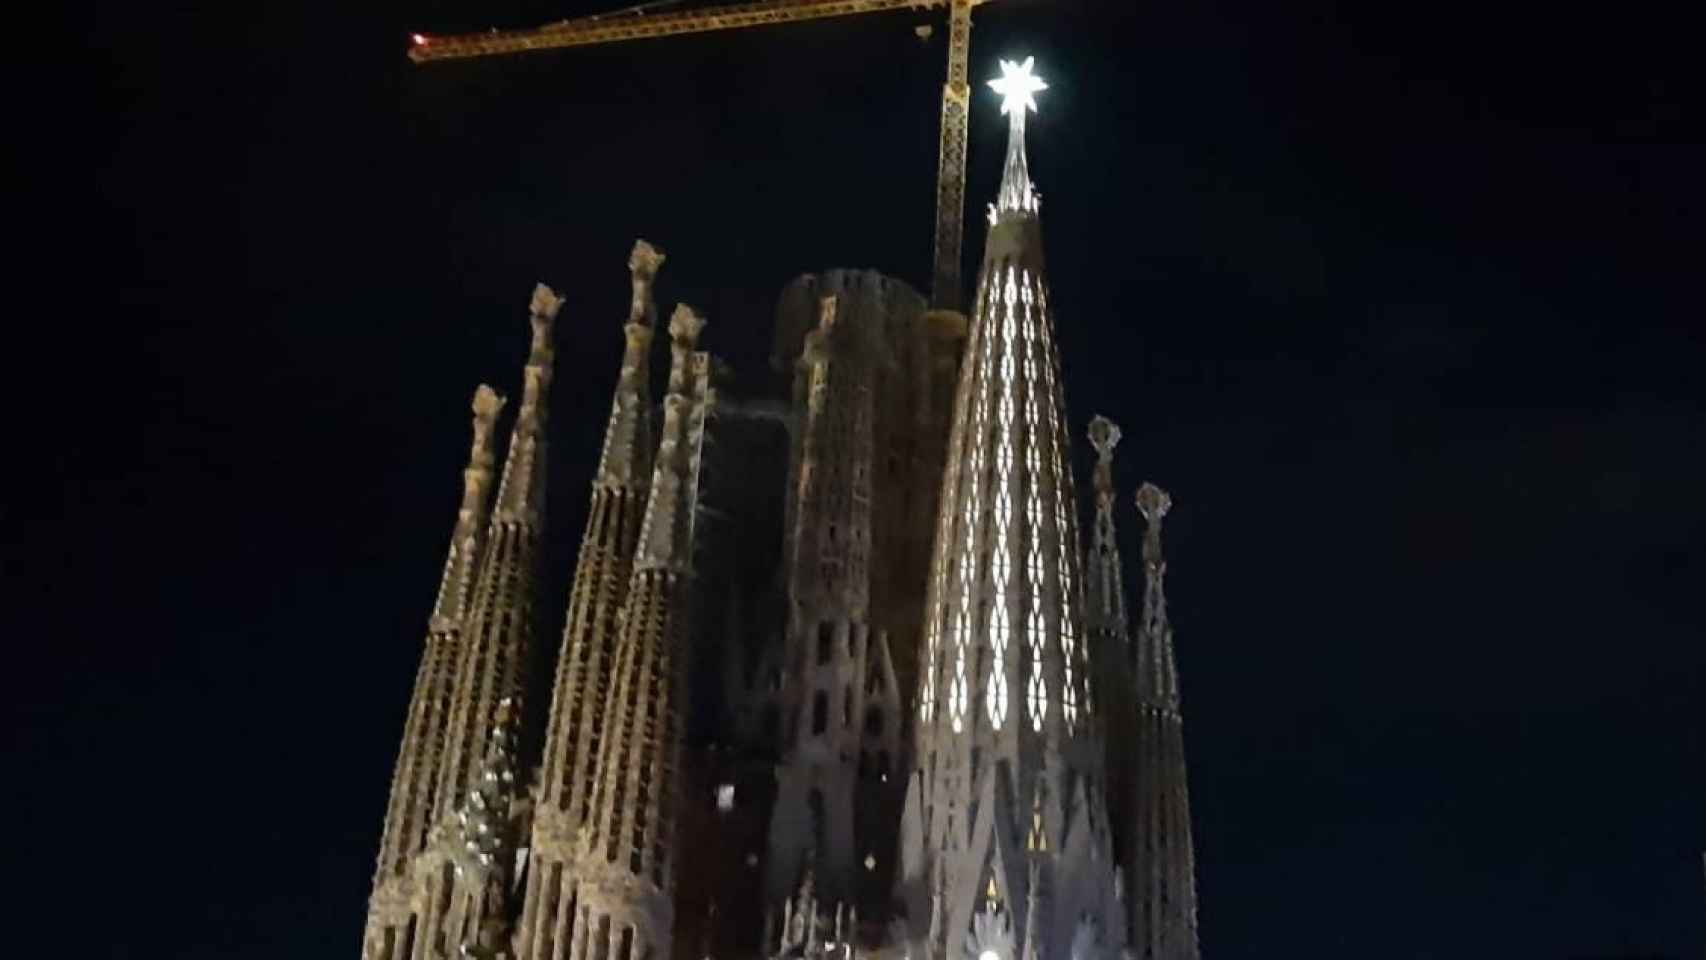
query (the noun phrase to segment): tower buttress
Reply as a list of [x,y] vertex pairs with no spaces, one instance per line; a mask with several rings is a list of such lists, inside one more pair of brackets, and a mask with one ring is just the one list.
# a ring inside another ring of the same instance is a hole
[[1146,580],[1141,621],[1135,645],[1136,727],[1133,785],[1134,830],[1127,858],[1132,874],[1127,904],[1137,960],[1196,960],[1199,956],[1194,856],[1182,731],[1182,719],[1172,629],[1167,615],[1164,585],[1166,567],[1161,544],[1162,520],[1171,508],[1172,498],[1159,487],[1146,482],[1136,494],[1138,508],[1148,522],[1142,552]]
[[463,470],[463,491],[437,598],[433,608],[407,714],[384,825],[363,951],[368,960],[385,960],[406,955],[412,923],[410,899],[411,863],[425,846],[441,771],[442,744],[465,606],[483,546],[491,494],[492,428],[505,400],[483,383],[473,395],[473,439],[467,467]]
[[664,421],[616,647],[616,674],[603,722],[604,736],[596,768],[594,792],[581,838],[569,957],[573,960],[661,960],[670,956],[674,914],[674,859],[679,852],[674,831],[678,817],[683,716],[687,711],[693,535],[699,461],[706,417],[713,402],[708,356],[692,351],[704,321],[683,304],[671,318],[671,369],[664,404]]
[[652,455],[648,356],[657,321],[652,287],[665,255],[640,239],[629,257],[632,297],[624,332],[625,346],[600,460],[592,486],[590,507],[573,578],[546,733],[538,801],[533,817],[530,856],[518,954],[526,960],[558,960],[565,950],[572,923],[576,836],[587,815],[602,732],[604,696],[613,678],[618,613],[625,598],[646,501]]

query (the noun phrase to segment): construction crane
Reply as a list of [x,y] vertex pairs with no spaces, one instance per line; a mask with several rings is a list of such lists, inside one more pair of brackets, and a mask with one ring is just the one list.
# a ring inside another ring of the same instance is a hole
[[440,36],[413,34],[409,57],[417,63],[468,58],[804,21],[849,15],[946,6],[949,14],[948,63],[942,99],[932,282],[932,308],[959,312],[961,295],[961,257],[969,93],[968,58],[972,8],[989,0],[769,0],[684,10],[659,9],[677,5],[680,0],[665,0],[611,13],[573,19],[531,29],[495,30],[488,33]]

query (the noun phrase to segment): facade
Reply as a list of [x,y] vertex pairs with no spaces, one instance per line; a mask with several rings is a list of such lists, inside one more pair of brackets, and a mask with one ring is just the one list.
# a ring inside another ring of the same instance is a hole
[[[782,292],[775,330],[776,390],[745,395],[697,344],[705,320],[683,304],[668,321],[669,379],[658,402],[647,379],[659,319],[653,292],[665,256],[641,240],[630,253],[631,296],[617,381],[552,677],[529,677],[546,487],[543,465],[557,295],[540,285],[531,304],[532,347],[501,479],[492,490],[493,436],[504,401],[485,386],[475,395],[473,443],[443,580],[431,616],[392,786],[362,951],[364,960],[435,960],[454,957],[596,960],[875,956],[937,960],[1197,960],[1196,897],[1176,671],[1162,588],[1160,525],[1171,501],[1145,484],[1144,602],[1135,637],[1128,632],[1111,463],[1119,428],[1096,417],[1089,434],[1098,456],[1090,544],[1081,542],[1064,385],[1043,255],[1038,197],[1027,171],[1023,123],[1036,82],[1026,66],[1003,64],[1010,140],[970,316],[930,309],[908,285],[869,271],[837,270],[800,278]],[[522,737],[528,700],[546,702],[537,750]]]

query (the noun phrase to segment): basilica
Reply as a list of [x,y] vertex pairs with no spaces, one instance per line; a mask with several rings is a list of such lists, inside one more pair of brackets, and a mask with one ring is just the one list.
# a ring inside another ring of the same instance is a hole
[[[541,595],[554,324],[563,301],[541,284],[528,305],[531,345],[498,465],[498,424],[512,404],[487,385],[473,393],[471,444],[442,580],[430,612],[387,805],[362,947],[363,960],[674,960],[880,957],[935,960],[1198,960],[1197,902],[1177,671],[1165,595],[1162,532],[1170,495],[1149,483],[1122,497],[1113,462],[1121,430],[1107,418],[1071,419],[1042,242],[1040,197],[1026,164],[1025,119],[1044,86],[1029,62],[1006,62],[992,86],[1010,123],[1002,179],[993,201],[971,310],[933,309],[907,284],[871,271],[831,270],[795,279],[779,295],[771,358],[785,388],[753,400],[702,346],[716,323],[685,303],[661,315],[652,291],[666,256],[642,239],[630,251],[631,308],[610,333],[620,364],[551,677],[531,676]],[[1128,579],[1115,528],[1133,505],[1143,524],[1141,576]],[[1074,486],[1072,444],[1087,439],[1097,458],[1086,498]],[[655,349],[668,350],[668,380],[657,389],[650,373]]]

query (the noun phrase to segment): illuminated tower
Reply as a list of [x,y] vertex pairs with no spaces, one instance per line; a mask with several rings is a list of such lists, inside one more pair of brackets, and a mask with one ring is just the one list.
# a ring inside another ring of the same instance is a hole
[[1123,942],[1104,813],[1101,745],[1088,696],[1089,665],[1081,614],[1080,552],[1064,403],[1041,246],[1038,197],[1027,173],[1023,119],[1042,83],[1025,64],[1004,63],[996,88],[1011,123],[1003,178],[991,219],[954,410],[930,576],[913,774],[903,815],[901,898],[906,905],[913,956],[959,960],[1091,960]]
[[704,322],[691,308],[678,306],[670,321],[671,364],[662,431],[618,635],[614,681],[605,706],[602,741],[587,818],[581,836],[569,957],[573,960],[668,960],[672,943],[676,856],[691,851],[691,839],[676,843],[681,781],[682,720],[687,711],[691,588],[698,477],[706,417],[713,402],[708,356],[692,351]]
[[372,960],[406,957],[416,921],[412,897],[415,860],[427,843],[441,770],[442,744],[454,672],[458,659],[463,615],[486,533],[493,461],[491,442],[493,424],[505,401],[489,387],[481,384],[473,397],[473,445],[463,477],[463,493],[437,600],[434,606],[406,718],[402,743],[394,772],[364,941],[364,955]]
[[664,256],[642,240],[636,242],[629,260],[632,294],[622,362],[574,574],[556,674],[530,842],[530,862],[521,923],[520,956],[532,960],[558,960],[566,950],[571,915],[576,835],[586,816],[602,732],[604,698],[613,677],[618,612],[627,594],[634,552],[645,507],[652,455],[648,355],[657,318],[651,287]]
[[1166,568],[1161,542],[1162,522],[1172,503],[1169,494],[1147,482],[1137,491],[1136,502],[1148,524],[1142,549],[1146,580],[1142,616],[1135,646],[1136,714],[1133,781],[1133,831],[1126,858],[1130,875],[1128,903],[1134,953],[1138,960],[1197,960],[1199,953],[1194,858],[1182,733],[1179,690],[1172,631],[1167,616],[1164,583]]

